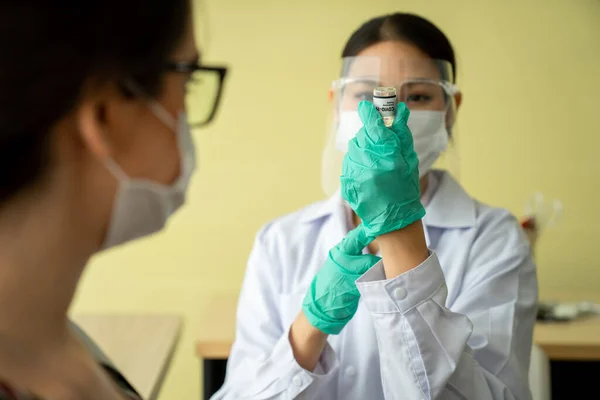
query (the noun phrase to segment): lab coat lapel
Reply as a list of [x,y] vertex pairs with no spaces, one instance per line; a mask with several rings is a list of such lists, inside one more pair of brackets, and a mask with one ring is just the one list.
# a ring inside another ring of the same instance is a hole
[[338,244],[348,233],[348,229],[346,221],[345,204],[341,197],[339,189],[335,194],[325,201],[318,204],[306,212],[301,219],[301,223],[312,224],[319,224],[323,228],[319,230],[318,237],[319,248],[327,254],[331,248]]
[[449,173],[441,171],[431,171],[438,174],[439,184],[429,203],[426,208],[426,214],[423,220],[424,224],[428,227],[436,227],[445,229],[460,228],[467,228],[475,225],[476,216],[475,205],[474,201],[459,184]]

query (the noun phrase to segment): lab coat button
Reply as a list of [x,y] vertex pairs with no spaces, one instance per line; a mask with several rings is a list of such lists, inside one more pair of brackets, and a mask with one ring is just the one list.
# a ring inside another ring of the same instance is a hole
[[405,298],[407,294],[406,290],[400,287],[399,287],[393,290],[393,297],[398,300],[401,300]]
[[350,366],[346,368],[346,375],[349,377],[353,377],[356,373],[356,369],[352,366]]
[[293,384],[298,387],[302,386],[303,382],[301,377],[299,375],[295,375],[292,380]]

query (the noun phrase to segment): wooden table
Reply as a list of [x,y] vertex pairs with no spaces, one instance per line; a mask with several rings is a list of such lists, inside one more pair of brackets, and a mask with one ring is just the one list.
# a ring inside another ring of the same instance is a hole
[[[534,342],[540,346],[552,360],[587,361],[591,360],[596,361],[600,360],[600,316],[588,317],[569,322],[562,322],[546,323],[540,322],[536,324],[534,332]],[[553,293],[549,296],[545,296],[553,301],[564,302],[591,301],[600,304],[600,293],[585,293],[564,292],[560,293]]]
[[168,315],[77,315],[72,319],[92,338],[136,389],[145,400],[156,400],[171,361],[180,332],[181,318],[176,316]]
[[590,360],[600,360],[600,315],[570,322],[550,323],[537,323],[534,332],[534,342],[541,347],[551,360],[577,360],[581,361]]
[[[202,360],[204,369],[204,398],[207,399],[223,382],[226,361],[229,355],[235,332],[235,312],[238,300],[232,296],[216,296],[201,317],[202,327],[210,327],[203,331],[196,341],[196,355]],[[600,316],[570,322],[550,323],[537,323],[534,332],[534,342],[544,350],[551,360],[576,361],[600,361]],[[580,295],[568,293],[562,293],[551,296],[552,300],[563,301],[587,300],[600,302],[600,295]]]
[[[543,323],[537,323],[534,332],[534,342],[540,346],[551,359],[572,360],[600,360],[600,315],[571,322]],[[196,355],[202,359],[227,359],[234,338],[235,328],[235,311],[237,304],[237,299],[225,296],[214,297],[206,311],[201,317],[202,325],[206,327],[196,341]]]
[[[534,332],[534,342],[542,348],[551,359],[576,360],[600,360],[600,315],[576,321],[564,323],[537,323]],[[196,355],[203,359],[224,359],[228,357],[234,336],[234,324],[222,331],[223,335],[202,335],[196,342]],[[219,318],[228,318],[226,314],[217,316]]]

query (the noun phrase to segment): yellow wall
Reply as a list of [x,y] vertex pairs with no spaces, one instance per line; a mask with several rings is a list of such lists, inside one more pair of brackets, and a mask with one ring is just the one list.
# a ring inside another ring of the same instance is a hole
[[418,12],[438,24],[452,39],[458,54],[459,84],[464,93],[464,103],[459,115],[458,132],[462,182],[476,198],[521,213],[526,198],[537,189],[564,202],[566,212],[559,228],[547,232],[539,244],[538,257],[542,294],[555,289],[600,290],[600,274],[596,243],[600,237],[600,130],[598,126],[600,87],[600,6],[599,0],[509,1],[383,0],[209,0],[205,5],[209,15],[198,20],[211,24],[207,61],[225,62],[232,68],[222,110],[215,125],[196,134],[201,168],[193,180],[189,205],[175,217],[165,233],[98,257],[87,272],[75,306],[75,311],[149,311],[182,313],[185,317],[185,330],[161,399],[199,399],[200,371],[192,349],[195,333],[203,329],[196,317],[214,293],[238,293],[255,230],[268,220],[320,198],[320,154],[324,139],[328,87],[338,68],[338,58],[345,39],[366,18],[397,10]]

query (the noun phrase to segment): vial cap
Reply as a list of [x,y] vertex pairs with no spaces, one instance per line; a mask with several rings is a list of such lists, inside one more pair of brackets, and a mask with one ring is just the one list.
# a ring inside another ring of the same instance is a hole
[[396,88],[394,87],[376,87],[373,91],[373,96],[376,97],[391,97],[396,96]]

